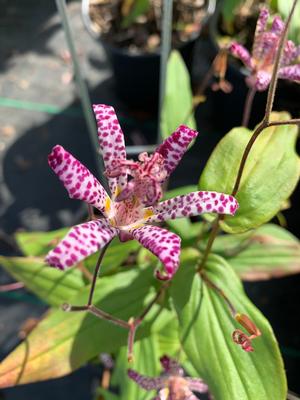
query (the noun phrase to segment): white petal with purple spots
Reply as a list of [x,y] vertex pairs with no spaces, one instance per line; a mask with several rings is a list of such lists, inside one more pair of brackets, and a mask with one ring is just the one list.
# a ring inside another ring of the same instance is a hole
[[[116,160],[126,160],[126,153],[123,133],[117,118],[114,108],[107,105],[100,104],[98,105],[92,105],[97,122],[99,143],[102,151],[105,168],[108,172],[114,170]],[[127,182],[127,177],[126,173],[122,173],[119,177],[108,177],[108,181],[113,199],[118,194],[117,192],[124,188]]]
[[158,257],[160,261],[164,264],[165,274],[162,274],[158,271],[156,271],[156,277],[163,280],[166,279],[171,279],[177,270],[179,265],[180,247],[181,240],[178,236],[173,233],[159,227],[146,225],[139,228],[135,229],[131,231],[132,236],[142,244],[146,248],[151,251],[154,255]]
[[165,158],[164,167],[168,173],[165,179],[165,181],[177,166],[192,140],[196,138],[198,134],[198,132],[187,127],[188,126],[180,125],[174,133],[163,142],[157,149],[155,153],[159,153]]
[[61,146],[57,145],[53,149],[48,158],[49,165],[63,183],[71,198],[84,201],[92,205],[105,214],[105,203],[108,196],[105,190],[99,182],[89,170],[74,157]]
[[233,196],[216,192],[200,191],[198,192],[192,192],[186,195],[178,196],[160,203],[156,206],[152,208],[154,215],[149,218],[147,222],[156,222],[183,217],[187,217],[199,215],[205,213],[231,214],[232,216],[236,211],[239,205]]
[[286,79],[296,81],[300,81],[300,64],[296,64],[294,65],[280,68],[278,74],[279,78],[284,79]]
[[45,260],[49,265],[63,270],[69,268],[88,256],[94,253],[105,246],[110,240],[118,234],[118,230],[110,226],[106,220],[102,220],[98,220],[90,221],[73,227],[65,237],[53,250],[49,252]]

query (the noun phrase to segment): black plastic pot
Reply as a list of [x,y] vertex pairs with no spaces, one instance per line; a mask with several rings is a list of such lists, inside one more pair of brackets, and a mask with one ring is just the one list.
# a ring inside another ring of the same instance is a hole
[[[159,52],[155,53],[151,53],[133,54],[126,49],[114,46],[106,41],[92,30],[89,15],[89,0],[82,0],[82,14],[85,25],[91,36],[101,42],[111,63],[114,75],[115,83],[117,92],[120,98],[130,106],[136,109],[143,109],[149,111],[157,111],[158,104],[159,82],[160,56]],[[200,31],[194,36],[188,42],[184,43],[178,48],[190,72],[191,71],[193,59],[193,50],[197,39],[200,33]],[[207,15],[202,22],[202,27],[204,26],[209,16],[214,12],[215,6],[215,0],[208,0]]]

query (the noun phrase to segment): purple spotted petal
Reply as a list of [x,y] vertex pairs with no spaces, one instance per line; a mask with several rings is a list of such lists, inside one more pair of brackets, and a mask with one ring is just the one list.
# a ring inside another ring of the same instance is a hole
[[48,253],[45,260],[49,265],[63,270],[72,266],[88,256],[94,253],[105,246],[112,238],[118,234],[118,230],[110,226],[106,220],[99,220],[91,221],[73,227],[65,237],[53,250]]
[[[124,141],[124,136],[117,118],[114,108],[110,106],[101,104],[97,105],[93,105],[93,108],[97,122],[99,143],[102,151],[105,168],[108,171],[114,171],[116,160],[126,160],[126,153]],[[122,173],[119,177],[108,177],[108,181],[112,196],[115,197],[121,189],[123,189],[127,182],[127,178],[126,173]]]
[[160,358],[160,362],[166,374],[172,375],[183,376],[183,370],[180,366],[178,362],[174,359],[166,355],[164,355]]
[[199,378],[193,378],[187,377],[185,378],[188,384],[188,387],[193,391],[200,393],[204,393],[208,392],[208,386]]
[[252,54],[254,58],[258,59],[260,58],[260,54],[262,43],[262,36],[266,29],[269,16],[269,10],[265,7],[261,9],[260,14],[257,21],[253,45]]
[[50,166],[62,182],[67,190],[71,198],[82,200],[98,208],[101,212],[105,214],[105,202],[108,196],[105,190],[99,182],[88,169],[75,158],[60,145],[56,145],[48,157],[48,161]]
[[280,36],[284,29],[285,25],[285,24],[279,16],[275,16],[272,23],[270,31],[278,36]]
[[139,386],[148,391],[154,390],[158,390],[164,387],[165,383],[165,379],[161,377],[155,377],[155,378],[144,376],[140,374],[137,371],[130,369],[127,370],[129,378],[136,382]]
[[270,83],[271,79],[271,73],[264,71],[258,71],[256,75],[252,75],[246,78],[246,83],[247,81],[248,86],[257,88],[256,89],[256,90],[261,91],[265,91],[268,87]]
[[295,64],[295,65],[284,67],[279,69],[279,73],[278,74],[279,78],[284,79],[286,79],[294,81],[300,81],[300,64]]
[[156,152],[162,155],[165,160],[164,167],[167,171],[167,175],[165,179],[167,179],[169,176],[177,166],[192,140],[198,136],[198,132],[187,127],[187,126],[182,125],[177,128],[177,130],[171,135],[157,148]]
[[240,59],[248,68],[252,69],[252,63],[251,56],[247,49],[243,46],[236,42],[234,42],[230,45],[229,49],[230,53],[235,57]]
[[146,225],[139,228],[135,229],[131,231],[132,236],[142,244],[146,248],[159,258],[160,261],[164,264],[165,274],[162,275],[160,272],[156,271],[156,277],[163,280],[171,279],[177,270],[179,265],[180,247],[180,243],[181,241],[179,237],[165,229],[160,228],[155,226]]
[[155,214],[146,221],[149,222],[156,222],[183,217],[195,216],[204,213],[208,213],[229,214],[234,215],[238,207],[238,204],[235,198],[230,195],[214,192],[201,191],[197,192],[193,192],[186,195],[178,196],[160,203],[151,209]]
[[297,54],[298,52],[298,46],[297,48],[293,41],[289,40],[287,40],[285,44],[284,50],[282,58],[281,65],[282,67],[287,66],[293,62],[298,56]]

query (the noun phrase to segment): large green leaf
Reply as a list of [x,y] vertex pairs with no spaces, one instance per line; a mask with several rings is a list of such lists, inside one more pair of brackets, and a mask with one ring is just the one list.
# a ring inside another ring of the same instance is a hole
[[242,234],[232,235],[225,235],[218,237],[213,246],[213,251],[224,257],[236,271],[243,280],[259,280],[280,277],[300,272],[300,244],[297,238],[283,228],[273,224],[266,224],[253,231]]
[[23,282],[28,289],[34,293],[44,301],[53,306],[61,305],[62,303],[67,301],[75,295],[85,284],[81,273],[78,269],[74,268],[64,272],[48,266],[44,263],[43,259],[36,257],[8,257],[0,256],[0,265],[5,268],[7,272],[19,281]]
[[165,94],[162,111],[161,120],[161,132],[163,139],[167,138],[170,134],[176,130],[179,125],[183,124],[188,126],[193,129],[196,129],[196,123],[193,114],[193,98],[190,83],[189,73],[179,52],[173,49],[169,58],[167,66],[167,72]]
[[232,341],[231,334],[236,328],[240,328],[231,315],[223,299],[212,287],[207,285],[195,271],[193,265],[186,265],[179,270],[172,285],[172,294],[179,321],[182,346],[195,370],[208,384],[215,400],[263,400],[267,399],[278,400],[285,399],[287,389],[283,365],[277,343],[269,323],[250,301],[246,296],[238,278],[225,260],[218,256],[211,254],[206,266],[206,273],[209,279],[225,293],[238,312],[246,314],[252,319],[262,332],[262,336],[252,341],[255,351],[248,354]]
[[[237,199],[240,207],[234,217],[228,216],[221,223],[222,229],[230,233],[240,233],[259,226],[268,221],[281,209],[283,203],[292,193],[298,181],[300,168],[299,158],[295,151],[298,127],[290,125],[267,128],[262,132],[254,144],[247,160],[242,177]],[[244,150],[253,132],[243,127],[231,130],[219,143],[212,154],[200,178],[199,187],[203,190],[213,190],[231,194]],[[289,114],[285,112],[272,113],[272,120],[284,120],[289,119]]]
[[[9,387],[17,384],[33,382],[63,376],[75,370],[92,358],[96,356],[101,352],[114,352],[127,343],[127,330],[84,312],[72,312],[68,313],[59,310],[51,311],[29,336],[26,342],[21,343],[0,365],[0,387]],[[150,268],[143,270],[135,269],[103,278],[98,280],[95,293],[94,304],[103,310],[127,321],[131,316],[138,316],[153,297],[155,292],[153,286],[156,282],[153,276],[153,272]],[[137,333],[137,339],[149,336],[151,332],[161,330],[163,326],[169,322],[172,317],[171,313],[167,310],[155,305],[148,315]],[[84,288],[71,300],[72,304],[82,305],[86,303],[88,296],[89,288]]]
[[47,232],[18,232],[15,234],[15,238],[19,247],[25,255],[30,256],[41,256],[47,254],[67,233],[70,228],[63,228],[58,230]]
[[139,341],[135,346],[135,355],[134,362],[128,366],[127,361],[127,348],[123,347],[120,351],[118,356],[116,365],[111,382],[112,386],[118,386],[120,389],[120,400],[148,400],[152,399],[156,392],[148,392],[138,386],[135,382],[128,378],[127,369],[129,367],[136,370],[141,374],[154,377],[159,375],[160,371],[159,356],[159,348],[156,334],[152,334],[152,335]]

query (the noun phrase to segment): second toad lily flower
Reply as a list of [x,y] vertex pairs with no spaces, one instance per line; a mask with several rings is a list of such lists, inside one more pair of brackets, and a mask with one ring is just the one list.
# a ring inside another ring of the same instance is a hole
[[184,376],[184,371],[176,361],[165,355],[160,358],[161,364],[165,372],[159,377],[150,377],[142,375],[136,371],[131,369],[128,370],[128,376],[140,386],[147,391],[158,390],[158,395],[152,400],[197,400],[198,398],[192,392],[204,393],[208,393],[208,387],[201,379],[188,377]]
[[160,145],[152,156],[142,153],[137,162],[126,160],[124,137],[113,108],[105,105],[95,105],[94,110],[97,121],[99,142],[102,151],[106,174],[111,194],[111,198],[102,186],[89,170],[62,147],[58,145],[54,147],[49,157],[49,164],[66,188],[71,198],[80,199],[95,207],[103,214],[103,218],[96,219],[73,227],[61,242],[47,255],[46,260],[50,265],[63,270],[72,266],[105,246],[117,235],[121,241],[135,239],[157,256],[164,266],[164,274],[157,270],[156,275],[159,279],[171,279],[179,266],[180,246],[180,239],[177,235],[157,226],[147,224],[154,222],[160,222],[169,219],[192,216],[209,212],[233,215],[238,207],[237,201],[230,195],[213,192],[195,192],[165,201],[159,202],[162,195],[161,186],[178,164],[191,141],[199,134],[185,126],[181,126],[168,138]]
[[[269,12],[267,8],[263,8],[260,13],[257,23],[252,51],[251,55],[246,48],[236,42],[232,43],[229,49],[232,55],[240,59],[251,73],[247,80],[248,86],[253,87],[259,91],[263,91],[267,89],[270,83],[275,59],[280,39],[285,26],[280,17],[275,16],[269,30],[267,27],[269,16]],[[285,45],[280,68],[278,74],[279,78],[295,81],[300,81],[300,64],[295,64],[300,54],[300,46],[296,46],[291,40],[288,40]]]

